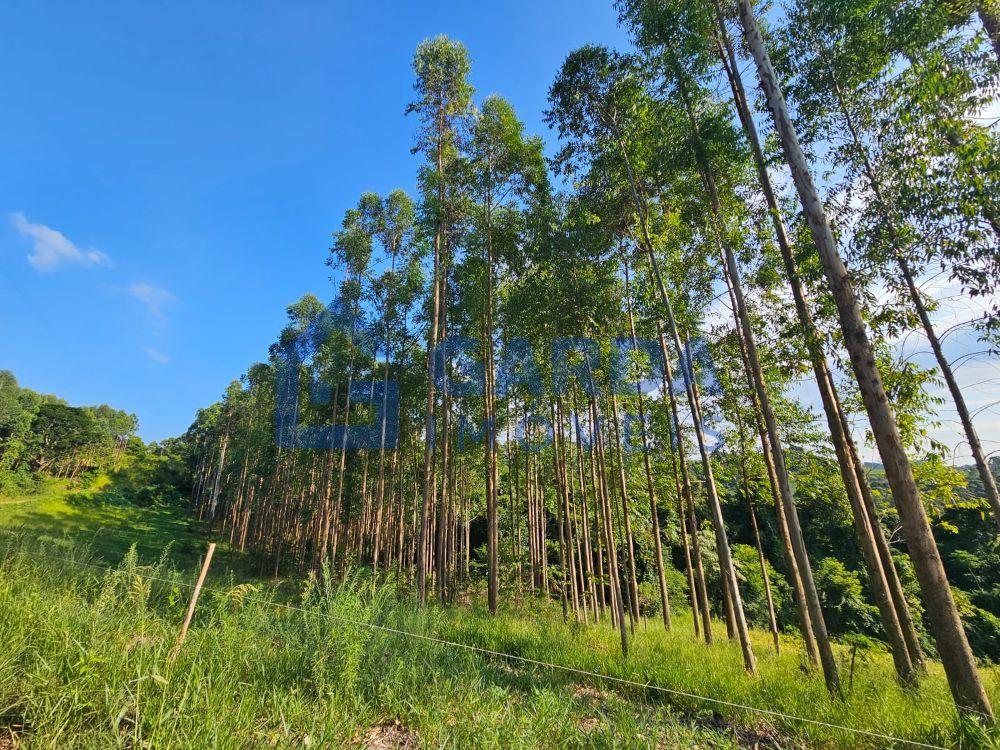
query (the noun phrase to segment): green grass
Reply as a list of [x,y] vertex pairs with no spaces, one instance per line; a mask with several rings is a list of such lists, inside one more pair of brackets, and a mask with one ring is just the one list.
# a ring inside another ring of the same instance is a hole
[[182,579],[165,564],[143,568],[132,554],[112,573],[104,574],[79,565],[90,561],[76,548],[47,548],[7,536],[1,542],[0,629],[7,637],[0,661],[0,713],[8,725],[26,726],[18,741],[21,748],[334,748],[348,746],[381,727],[396,726],[419,747],[489,748],[734,747],[728,733],[684,723],[669,707],[637,704],[612,694],[580,695],[576,684],[522,673],[480,656],[332,620],[330,616],[387,623],[424,630],[446,624],[450,615],[439,611],[417,616],[385,590],[372,595],[369,583],[359,580],[330,592],[308,585],[299,602],[305,612],[274,608],[273,592],[243,584],[205,593],[196,625],[173,667],[168,658],[186,602]]
[[[204,553],[207,543],[203,527],[181,507],[170,505],[142,507],[121,500],[117,493],[105,491],[111,487],[109,477],[101,476],[87,486],[75,487],[64,482],[50,481],[41,493],[25,496],[0,498],[0,529],[20,530],[29,538],[70,546],[83,543],[97,560],[110,564],[119,563],[134,544],[142,559],[157,559],[169,543],[169,559],[179,565],[192,562]],[[230,569],[242,577],[249,577],[256,568],[247,557],[228,549],[227,545],[221,543],[215,557],[217,567]]]
[[[249,581],[231,570],[224,555],[214,567],[187,643],[172,667],[167,659],[181,622],[203,539],[180,511],[103,504],[95,491],[73,495],[56,488],[28,502],[0,506],[0,599],[0,726],[25,725],[18,748],[361,748],[368,733],[403,736],[416,747],[487,748],[749,747],[766,739],[783,747],[888,748],[891,742],[650,689],[536,666],[367,627],[368,623],[764,709],[946,747],[996,746],[996,739],[957,719],[938,664],[917,691],[903,691],[893,680],[890,660],[883,652],[860,653],[845,699],[831,699],[819,674],[806,672],[797,639],[785,637],[781,656],[773,654],[768,633],[754,632],[761,675],[757,681],[743,672],[739,651],[717,623],[717,643],[710,647],[694,641],[690,620],[681,613],[671,634],[652,621],[637,630],[628,661],[621,660],[615,632],[607,626],[565,624],[557,607],[531,599],[509,604],[494,618],[480,606],[415,610],[410,597],[357,575],[338,587],[324,587],[321,581]],[[990,667],[983,672],[995,704],[1000,706],[1000,672]],[[159,552],[167,539],[187,539],[191,549]],[[839,650],[847,683],[850,654]],[[136,540],[137,552],[128,551],[128,538]],[[104,568],[118,554],[113,572]]]

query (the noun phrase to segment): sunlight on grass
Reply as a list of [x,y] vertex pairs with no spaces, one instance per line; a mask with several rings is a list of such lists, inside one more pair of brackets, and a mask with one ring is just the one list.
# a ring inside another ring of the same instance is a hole
[[[627,746],[660,747],[806,743],[818,747],[890,747],[886,740],[799,721],[793,716],[934,745],[969,747],[988,740],[968,726],[962,732],[939,664],[935,662],[918,690],[904,690],[896,683],[888,654],[876,649],[861,651],[853,661],[849,648],[837,647],[846,689],[842,700],[829,697],[819,671],[808,669],[797,637],[783,635],[781,655],[775,654],[768,632],[752,632],[761,675],[756,681],[745,673],[737,644],[727,641],[723,623],[715,623],[716,645],[697,643],[688,612],[675,612],[673,632],[665,633],[658,620],[643,621],[634,634],[629,660],[621,659],[617,632],[607,624],[564,623],[557,603],[526,597],[508,603],[498,616],[490,616],[475,596],[471,607],[415,609],[409,596],[357,573],[341,586],[257,578],[258,565],[222,545],[183,655],[171,671],[166,658],[184,611],[204,539],[197,522],[173,506],[138,507],[118,500],[100,483],[74,492],[54,483],[38,496],[0,500],[0,565],[0,631],[9,634],[0,661],[0,724],[13,716],[29,725],[22,747],[105,747],[115,737],[134,734],[155,748],[167,742],[188,747],[335,747],[364,739],[367,731],[402,736],[427,747],[617,747],[627,737]],[[345,618],[625,680],[627,684],[529,664],[348,623]],[[1000,702],[1000,669],[986,666],[982,672],[992,699]],[[788,715],[759,714],[731,703]]]
[[[694,641],[690,621],[681,614],[672,634],[651,622],[638,628],[629,660],[620,659],[616,633],[607,626],[565,624],[557,608],[529,599],[492,618],[481,608],[416,610],[390,586],[375,587],[360,573],[338,587],[310,577],[290,600],[268,583],[238,583],[221,567],[211,576],[186,647],[172,669],[166,659],[182,618],[193,571],[178,572],[167,557],[145,568],[134,551],[111,573],[80,565],[96,558],[76,545],[53,546],[10,534],[0,537],[0,630],[8,635],[0,662],[0,698],[9,716],[28,726],[23,747],[105,747],[127,735],[140,747],[340,747],[359,740],[367,732],[403,732],[420,746],[487,747],[726,747],[776,741],[785,747],[803,741],[812,747],[889,747],[886,741],[657,691],[529,665],[366,627],[368,622],[533,659],[936,745],[953,746],[957,740],[956,720],[938,664],[914,693],[898,688],[886,655],[870,653],[856,663],[853,685],[843,700],[830,699],[818,673],[806,673],[796,640],[786,637],[780,657],[769,651],[769,634],[755,632],[762,679],[754,681],[742,670],[738,650],[719,625],[720,643],[710,647]],[[988,669],[988,684],[997,699],[997,671]]]

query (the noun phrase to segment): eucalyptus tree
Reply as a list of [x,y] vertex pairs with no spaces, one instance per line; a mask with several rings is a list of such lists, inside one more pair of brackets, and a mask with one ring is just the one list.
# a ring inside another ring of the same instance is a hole
[[[434,443],[436,398],[434,384],[436,347],[445,321],[446,299],[446,282],[449,264],[449,236],[454,220],[455,199],[453,193],[454,171],[459,155],[459,138],[471,111],[473,90],[467,79],[470,69],[469,56],[465,46],[442,35],[422,42],[418,47],[413,59],[416,99],[408,105],[406,112],[416,114],[420,122],[414,151],[423,153],[427,160],[420,174],[423,197],[424,221],[433,228],[433,273],[431,279],[431,303],[427,350],[427,371],[428,385],[424,432],[423,501],[417,551],[417,597],[419,605],[425,604],[427,595],[428,533],[435,498]],[[446,429],[444,445],[448,445]]]
[[[646,482],[646,488],[650,509],[650,522],[654,548],[654,559],[661,602],[661,613],[665,630],[669,631],[671,627],[670,603],[662,545],[657,495],[651,462],[651,455],[653,448],[651,421],[647,421],[647,410],[642,381],[642,369],[636,371],[634,378],[642,445],[643,466]],[[625,255],[622,262],[625,285],[624,291],[630,339],[634,354],[640,355],[634,310],[629,258]],[[683,513],[678,518],[683,530]],[[692,613],[697,621],[697,604]],[[654,374],[657,368],[653,365],[652,369]],[[687,547],[685,538],[685,552],[687,555]],[[695,591],[692,584],[692,596]],[[690,574],[690,562],[688,568]]]
[[509,103],[501,97],[494,95],[486,98],[473,120],[465,154],[466,183],[472,207],[472,241],[479,241],[485,278],[475,296],[481,303],[484,374],[484,462],[487,510],[488,582],[488,603],[491,613],[497,610],[499,591],[499,549],[498,494],[495,335],[498,248],[502,255],[509,255],[523,239],[525,218],[520,208],[539,191],[546,192],[547,175],[540,137],[526,137],[523,125]]
[[744,38],[753,57],[765,97],[837,308],[844,340],[901,519],[923,596],[929,623],[936,640],[954,698],[959,705],[992,717],[992,710],[981,681],[927,518],[892,408],[888,399],[853,288],[792,121],[774,68],[760,31],[751,0],[738,0],[738,10]]
[[715,361],[721,364],[716,368],[723,392],[722,406],[729,422],[737,427],[728,431],[723,464],[727,458],[736,466],[729,468],[730,481],[736,488],[736,493],[746,504],[762,582],[764,586],[768,615],[768,622],[776,654],[780,652],[779,629],[767,561],[754,507],[755,496],[761,494],[760,481],[764,462],[755,460],[752,437],[747,433],[746,424],[759,418],[759,412],[753,400],[754,394],[741,377],[737,367],[726,367],[726,363],[745,362],[744,344],[737,329],[722,332],[714,341]]
[[330,250],[328,264],[342,272],[339,294],[341,301],[349,311],[351,321],[347,345],[348,353],[347,375],[343,416],[344,431],[339,451],[340,460],[338,474],[336,499],[332,514],[335,523],[329,541],[331,560],[336,561],[340,537],[347,455],[348,428],[350,424],[352,399],[354,390],[355,366],[359,351],[355,336],[362,310],[363,289],[373,251],[374,236],[379,227],[378,216],[381,209],[381,202],[378,196],[372,193],[364,193],[360,199],[357,207],[346,211],[341,228],[334,235],[334,243]]
[[[947,32],[947,19],[917,21],[909,14],[893,11],[870,18],[861,15],[851,2],[830,5],[801,0],[791,8],[786,43],[807,53],[787,56],[794,75],[789,90],[809,128],[810,138],[833,144],[829,158],[843,174],[840,189],[846,222],[856,225],[850,248],[859,268],[874,268],[885,285],[898,292],[917,316],[954,403],[996,523],[1000,526],[1000,497],[972,416],[931,317],[934,303],[918,286],[930,262],[936,262],[970,294],[989,301],[1000,278],[1000,261],[995,251],[1000,227],[994,164],[1000,159],[1000,138],[976,122],[977,113],[996,100],[995,65],[958,32]],[[942,36],[926,45],[901,43],[894,38],[909,39],[929,26]],[[986,329],[997,313],[995,304],[985,318]]]
[[[381,274],[369,280],[369,295],[379,312],[384,355],[382,384],[378,474],[376,492],[376,506],[372,524],[371,557],[373,569],[377,570],[383,543],[383,513],[387,501],[386,470],[386,442],[389,416],[389,377],[393,362],[394,332],[397,338],[402,338],[406,324],[407,313],[419,289],[419,261],[415,245],[415,205],[405,191],[396,189],[383,198],[370,201],[370,223],[382,254],[381,263],[383,267]],[[392,448],[391,459],[394,466],[397,459],[397,448]]]
[[585,167],[596,158],[608,155],[620,164],[625,175],[625,185],[618,189],[632,198],[635,219],[639,229],[639,240],[648,256],[657,284],[668,333],[681,366],[689,407],[692,414],[713,522],[725,593],[733,614],[730,621],[740,641],[747,670],[756,674],[756,662],[750,640],[719,497],[712,470],[709,451],[702,425],[702,416],[696,385],[689,367],[685,366],[685,349],[682,345],[672,302],[663,278],[647,220],[649,209],[645,187],[637,177],[637,164],[633,164],[636,154],[629,150],[629,139],[634,136],[634,128],[646,117],[650,117],[651,106],[631,68],[628,60],[601,47],[588,46],[571,53],[563,65],[549,95],[550,108],[546,115],[549,123],[558,126],[559,136],[567,142],[559,156],[561,163],[570,167]]

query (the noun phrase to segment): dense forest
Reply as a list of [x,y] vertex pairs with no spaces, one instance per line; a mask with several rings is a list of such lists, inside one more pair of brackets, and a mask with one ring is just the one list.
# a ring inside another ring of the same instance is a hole
[[[845,681],[835,642],[887,651],[901,684],[919,684],[931,659],[941,661],[956,705],[993,722],[978,662],[1000,660],[1000,455],[989,455],[998,435],[982,434],[945,339],[955,331],[931,282],[945,280],[978,306],[976,316],[959,324],[987,360],[1000,346],[1000,135],[992,119],[1000,92],[1000,8],[994,0],[791,0],[773,11],[748,0],[618,0],[615,7],[632,43],[626,51],[590,45],[569,52],[549,90],[547,139],[529,132],[503,95],[478,96],[471,82],[474,51],[443,35],[423,42],[413,55],[414,97],[399,107],[414,129],[417,191],[362,192],[335,229],[325,261],[333,287],[330,301],[309,293],[287,307],[288,322],[268,351],[179,437],[150,452],[133,436],[135,418],[105,407],[77,408],[19,387],[10,373],[0,373],[0,490],[11,493],[44,475],[73,478],[89,470],[127,471],[136,458],[189,496],[193,513],[268,575],[316,572],[342,581],[359,567],[395,584],[417,605],[462,605],[481,595],[492,613],[535,596],[558,602],[567,621],[613,624],[626,658],[637,626],[672,627],[672,615],[689,614],[699,640],[737,642],[748,674],[758,672],[750,628],[800,635],[806,668],[819,672],[834,695]],[[931,437],[944,408],[958,414],[963,460]],[[900,355],[900,341],[914,331],[926,341],[932,367]]]

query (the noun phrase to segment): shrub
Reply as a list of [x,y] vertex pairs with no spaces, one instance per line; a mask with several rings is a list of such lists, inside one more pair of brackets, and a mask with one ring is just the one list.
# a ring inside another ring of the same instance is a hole
[[[732,549],[733,558],[740,584],[740,589],[747,618],[754,625],[764,628],[769,628],[769,620],[766,591],[757,551],[754,547],[737,543]],[[786,603],[791,601],[791,589],[785,578],[766,561],[765,563],[771,586],[773,602],[776,613],[781,613]]]
[[970,646],[977,657],[1000,663],[1000,618],[973,603],[966,592],[953,587],[952,591],[965,627]]
[[824,558],[814,568],[814,577],[829,632],[834,635],[854,633],[876,634],[878,630],[878,610],[867,602],[859,575],[856,571],[848,570],[842,562],[834,558]]

